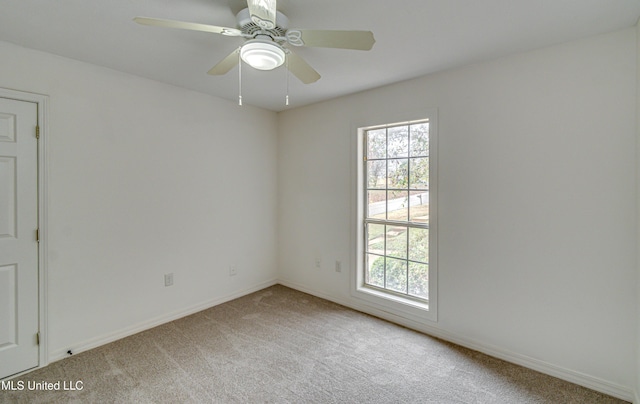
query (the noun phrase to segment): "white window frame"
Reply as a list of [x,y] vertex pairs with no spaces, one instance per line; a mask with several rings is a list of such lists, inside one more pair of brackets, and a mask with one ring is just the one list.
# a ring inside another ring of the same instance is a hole
[[[355,213],[354,228],[353,232],[355,245],[353,261],[353,268],[351,292],[352,296],[373,308],[415,321],[437,321],[437,281],[438,277],[437,250],[437,142],[438,135],[437,110],[433,109],[422,113],[414,114],[412,119],[400,119],[366,125],[354,125],[355,138],[354,153],[353,153],[355,169],[353,209]],[[364,224],[366,204],[365,167],[365,144],[364,140],[366,131],[372,129],[423,121],[429,120],[429,297],[428,301],[417,300],[367,286],[364,281],[365,271],[365,228]]]

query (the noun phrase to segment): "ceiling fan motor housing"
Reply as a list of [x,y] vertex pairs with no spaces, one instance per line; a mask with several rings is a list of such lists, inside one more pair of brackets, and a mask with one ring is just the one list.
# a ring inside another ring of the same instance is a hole
[[[237,25],[241,29],[242,33],[255,37],[259,35],[266,35],[275,40],[275,38],[281,38],[285,36],[289,25],[289,21],[287,17],[278,10],[276,14],[276,27],[269,29],[264,29],[252,21],[249,10],[250,9],[246,8],[239,12],[236,16]],[[278,42],[284,42],[283,40]]]

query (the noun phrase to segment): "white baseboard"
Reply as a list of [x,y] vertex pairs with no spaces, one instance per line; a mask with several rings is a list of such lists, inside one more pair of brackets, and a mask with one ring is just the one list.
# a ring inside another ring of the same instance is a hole
[[[91,339],[75,345],[71,349],[74,354],[89,350],[106,344],[138,333],[178,319],[238,298],[255,292],[274,285],[278,283],[277,279],[272,279],[249,288],[241,290],[225,296],[207,301],[185,309],[172,312],[114,332]],[[68,357],[67,350],[70,348],[64,348],[50,353],[48,364]]]
[[506,350],[499,347],[484,343],[453,333],[390,313],[377,309],[359,301],[332,296],[310,289],[305,286],[281,279],[277,282],[282,285],[353,309],[377,317],[393,322],[412,329],[503,360],[588,388],[620,399],[640,404],[638,397],[639,392],[634,392],[625,387],[602,379],[561,367],[533,358]]

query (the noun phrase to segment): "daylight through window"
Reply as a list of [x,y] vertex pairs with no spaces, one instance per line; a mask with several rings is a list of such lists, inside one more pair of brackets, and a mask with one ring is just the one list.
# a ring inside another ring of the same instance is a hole
[[363,279],[366,287],[411,299],[426,302],[429,298],[429,120],[365,129],[364,134],[363,184],[365,193],[364,202],[364,273]]

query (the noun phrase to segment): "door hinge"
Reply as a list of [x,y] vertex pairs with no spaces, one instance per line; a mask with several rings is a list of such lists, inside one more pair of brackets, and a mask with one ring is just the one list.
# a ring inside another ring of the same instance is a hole
[[40,129],[38,125],[37,124],[35,132],[36,136],[36,139],[39,139],[40,137]]
[[40,332],[36,333],[36,344],[39,345],[40,345]]
[[36,229],[36,242],[40,243],[38,242],[40,241],[39,234],[39,229]]

